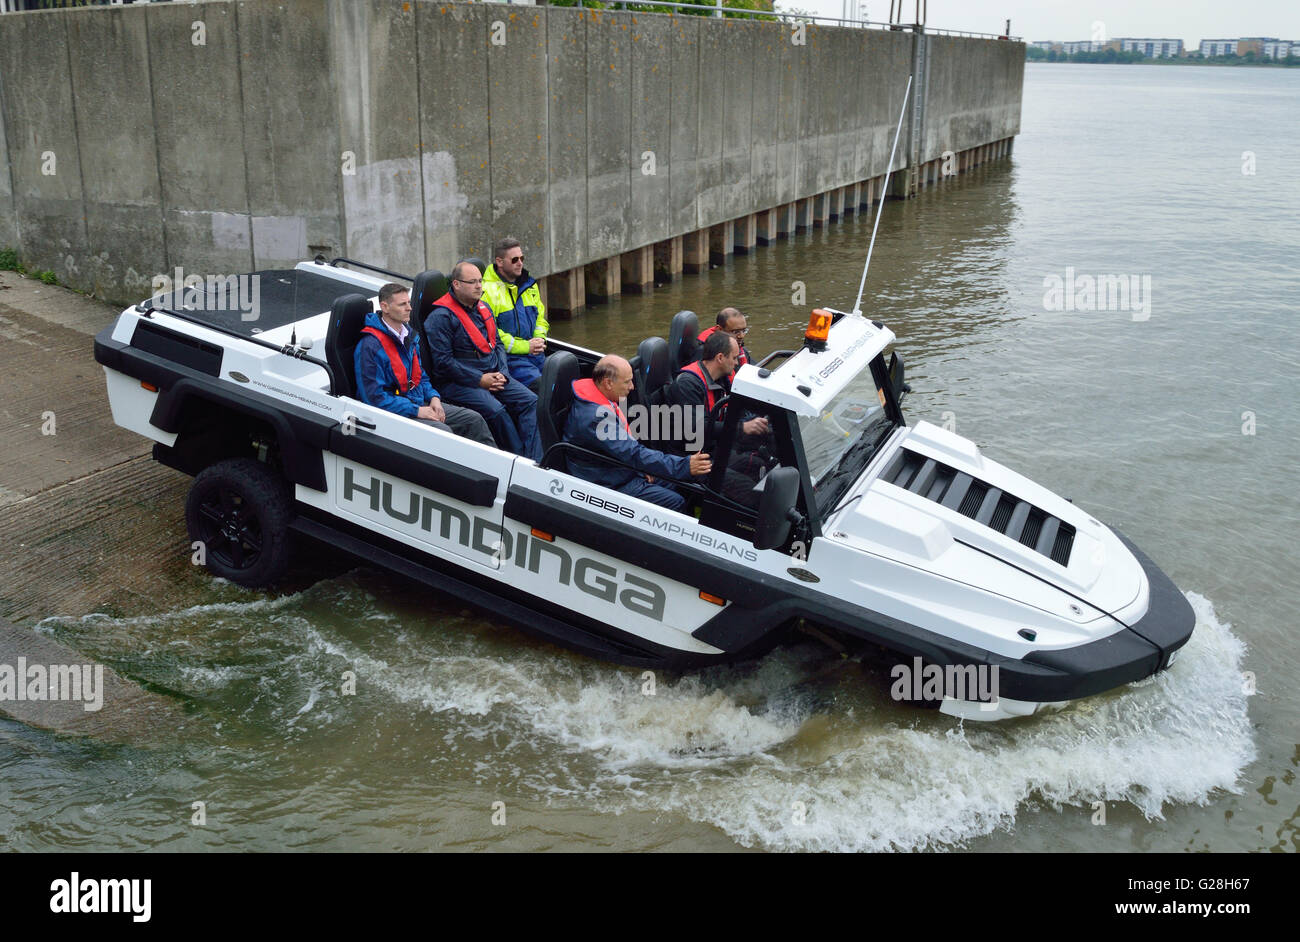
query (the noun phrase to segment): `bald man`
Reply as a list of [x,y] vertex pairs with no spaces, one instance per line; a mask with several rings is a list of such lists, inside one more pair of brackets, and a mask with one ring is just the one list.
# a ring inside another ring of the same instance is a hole
[[631,436],[626,419],[619,404],[634,387],[632,370],[627,360],[611,355],[602,358],[594,368],[592,378],[574,381],[572,385],[574,397],[564,432],[564,441],[610,456],[632,467],[624,467],[570,455],[567,460],[572,473],[587,480],[660,505],[675,511],[684,511],[686,499],[670,487],[654,482],[651,477],[683,481],[708,474],[711,469],[709,455],[701,453],[686,457],[665,454],[642,445]]

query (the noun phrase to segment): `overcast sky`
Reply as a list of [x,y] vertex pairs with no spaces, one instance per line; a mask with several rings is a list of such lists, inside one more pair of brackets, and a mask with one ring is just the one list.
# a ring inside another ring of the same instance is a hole
[[[928,0],[927,26],[1000,34],[1007,18],[1011,18],[1012,34],[1030,41],[1045,40],[1068,41],[1093,39],[1093,23],[1103,23],[1105,38],[1178,38],[1194,48],[1201,39],[1263,36],[1300,40],[1300,0],[1130,0]],[[828,16],[842,16],[843,0],[777,0],[777,8],[798,8]],[[870,21],[888,21],[890,6],[889,0],[858,0]],[[916,0],[903,0],[907,14],[904,19],[911,21]]]

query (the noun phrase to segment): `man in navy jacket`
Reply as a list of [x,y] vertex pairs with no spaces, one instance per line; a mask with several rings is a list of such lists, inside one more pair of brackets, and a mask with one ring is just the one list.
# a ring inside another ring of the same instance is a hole
[[460,262],[453,268],[450,290],[436,301],[424,324],[430,345],[434,373],[448,401],[473,409],[484,417],[500,446],[517,454],[539,460],[542,456],[536,421],[536,395],[509,375],[505,346],[498,337],[494,318],[489,307],[480,301],[483,289],[482,277],[477,267],[469,262]]
[[421,366],[415,334],[409,327],[412,308],[408,289],[393,282],[381,287],[379,294],[380,312],[367,315],[366,325],[354,352],[357,398],[366,403],[409,418],[420,420],[483,444],[495,447],[495,443],[482,416],[471,410],[444,403]]
[[632,370],[626,359],[610,355],[602,358],[594,367],[592,379],[573,381],[574,399],[564,431],[564,441],[607,455],[632,466],[636,470],[570,455],[566,459],[572,473],[587,480],[678,511],[685,509],[686,499],[674,489],[646,479],[650,476],[686,481],[693,476],[707,475],[712,468],[708,454],[699,453],[688,457],[665,454],[642,445],[631,436],[626,420],[618,404],[633,388]]

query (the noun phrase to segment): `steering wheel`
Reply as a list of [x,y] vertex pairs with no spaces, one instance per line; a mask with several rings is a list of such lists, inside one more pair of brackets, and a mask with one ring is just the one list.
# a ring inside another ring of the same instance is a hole
[[720,421],[725,414],[730,397],[728,393],[723,395],[706,414],[702,450],[711,455],[716,444],[713,431],[716,422]]

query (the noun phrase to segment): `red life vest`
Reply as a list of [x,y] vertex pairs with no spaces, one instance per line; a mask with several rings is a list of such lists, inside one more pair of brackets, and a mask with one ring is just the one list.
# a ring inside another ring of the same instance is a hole
[[361,332],[376,337],[387,355],[397,382],[395,395],[404,395],[419,386],[422,378],[418,349],[413,351],[411,375],[409,377],[400,352],[393,337],[385,331],[367,326]]
[[[707,329],[698,335],[697,339],[702,348],[704,343],[714,332],[723,329],[716,325]],[[738,338],[739,355],[737,361],[737,369],[749,362],[745,348]],[[731,375],[734,379],[735,371],[734,370]]]
[[495,320],[488,305],[480,300],[476,305],[486,331],[482,330],[471,319],[468,313],[454,296],[452,292],[448,292],[434,302],[435,306],[446,307],[457,317],[474,346],[483,354],[491,353],[497,342],[497,334]]
[[576,397],[599,406],[608,406],[612,408],[619,419],[625,431],[631,437],[627,420],[618,405],[609,399],[601,392],[592,379],[573,380],[572,387],[573,392]]
[[707,409],[711,413],[715,403],[715,398],[712,387],[712,380],[703,369],[701,361],[698,360],[682,368],[681,372],[689,372],[701,379],[705,387],[707,399]]

